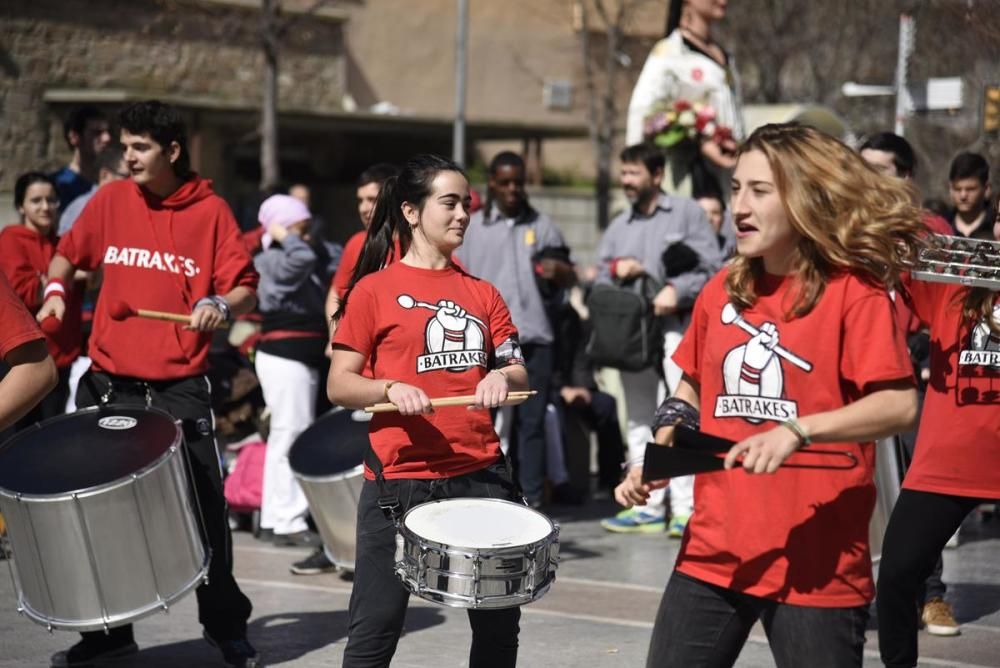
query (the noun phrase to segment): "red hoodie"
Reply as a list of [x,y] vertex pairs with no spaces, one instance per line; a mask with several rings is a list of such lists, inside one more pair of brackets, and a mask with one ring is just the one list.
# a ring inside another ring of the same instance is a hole
[[105,275],[95,310],[90,352],[94,368],[108,373],[150,380],[176,379],[205,372],[211,334],[184,330],[184,325],[135,317],[120,321],[112,320],[108,310],[121,301],[133,308],[189,314],[199,299],[213,294],[224,295],[239,285],[256,290],[258,277],[228,205],[212,191],[211,181],[194,176],[164,200],[156,197],[129,180],[113,182],[98,190],[67,235],[59,243],[58,252],[79,268],[93,270],[103,265]]
[[[40,309],[43,279],[47,274],[49,264],[56,250],[55,237],[42,235],[24,224],[6,226],[0,233],[0,267],[14,291],[33,315]],[[48,349],[58,368],[68,367],[79,355],[82,341],[81,320],[81,309],[82,291],[72,282],[67,285],[66,314],[58,332],[52,335],[46,335]]]

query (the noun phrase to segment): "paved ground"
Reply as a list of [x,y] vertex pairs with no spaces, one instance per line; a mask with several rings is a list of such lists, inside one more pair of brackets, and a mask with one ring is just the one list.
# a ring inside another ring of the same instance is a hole
[[[552,514],[562,523],[562,564],[556,584],[544,599],[523,608],[520,665],[562,667],[642,667],[655,611],[678,545],[662,535],[614,536],[597,526],[597,519],[612,510],[608,503],[592,503],[584,508],[555,508]],[[249,634],[269,666],[339,666],[346,637],[346,610],[351,584],[336,575],[301,577],[289,575],[288,564],[306,553],[302,550],[267,546],[245,533],[236,533],[236,575],[255,606]],[[943,639],[921,634],[922,666],[1000,667],[1000,519],[982,523],[973,517],[963,527],[963,544],[945,556],[945,580],[964,632],[959,638]],[[464,611],[413,601],[393,667],[466,666],[469,633]],[[201,640],[193,597],[186,598],[168,613],[143,620],[136,629],[142,652],[133,660],[116,666],[161,668],[219,666],[215,652]],[[16,614],[11,582],[0,573],[0,668],[47,666],[49,655],[75,642],[75,635],[51,633]],[[754,631],[737,664],[743,668],[773,666],[761,629]],[[876,633],[869,631],[865,667],[878,666]]]

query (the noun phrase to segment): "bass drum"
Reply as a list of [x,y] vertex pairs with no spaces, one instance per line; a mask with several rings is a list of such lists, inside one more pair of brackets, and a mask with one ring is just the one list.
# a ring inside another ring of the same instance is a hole
[[310,510],[324,544],[326,555],[337,567],[352,572],[355,566],[357,513],[363,480],[363,461],[369,445],[368,429],[371,415],[362,411],[353,411],[337,407],[326,413],[300,435],[292,445],[289,456],[290,466],[306,496]]
[[108,405],[53,418],[21,432],[0,446],[0,509],[7,519],[19,611],[48,628],[79,631],[98,630],[128,623],[168,607],[205,580],[210,556],[199,527],[197,502],[191,495],[180,426],[168,413],[152,408]]

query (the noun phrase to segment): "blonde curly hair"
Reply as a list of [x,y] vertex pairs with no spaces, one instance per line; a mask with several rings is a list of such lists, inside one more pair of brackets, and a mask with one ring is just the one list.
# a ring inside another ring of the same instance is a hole
[[[767,158],[789,222],[799,235],[797,264],[794,271],[799,283],[787,318],[802,317],[811,311],[822,296],[826,283],[835,275],[850,272],[871,283],[892,289],[900,287],[900,276],[913,267],[927,232],[911,186],[904,181],[877,173],[855,152],[839,140],[807,126],[788,123],[766,125],[756,130],[740,147],[738,155],[759,150]],[[762,259],[738,256],[730,263],[724,286],[735,305],[747,308],[756,300],[755,281],[764,272]]]

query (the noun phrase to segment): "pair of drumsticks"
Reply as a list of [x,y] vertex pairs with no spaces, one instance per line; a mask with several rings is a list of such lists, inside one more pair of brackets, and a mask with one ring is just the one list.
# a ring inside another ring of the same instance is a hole
[[[124,301],[111,302],[108,310],[111,318],[117,321],[121,321],[131,317],[138,317],[187,324],[191,323],[189,315],[142,309],[136,309]],[[475,395],[461,395],[463,396],[446,397],[431,399],[431,404],[434,408],[453,406],[469,406],[475,404]],[[503,405],[510,406],[522,403],[530,397],[536,394],[536,391],[516,391],[509,393]],[[391,402],[387,402],[365,407],[365,411],[371,413],[385,413],[398,411],[398,407]],[[44,331],[49,320],[54,320],[56,330],[61,322],[51,316],[41,323]]]

